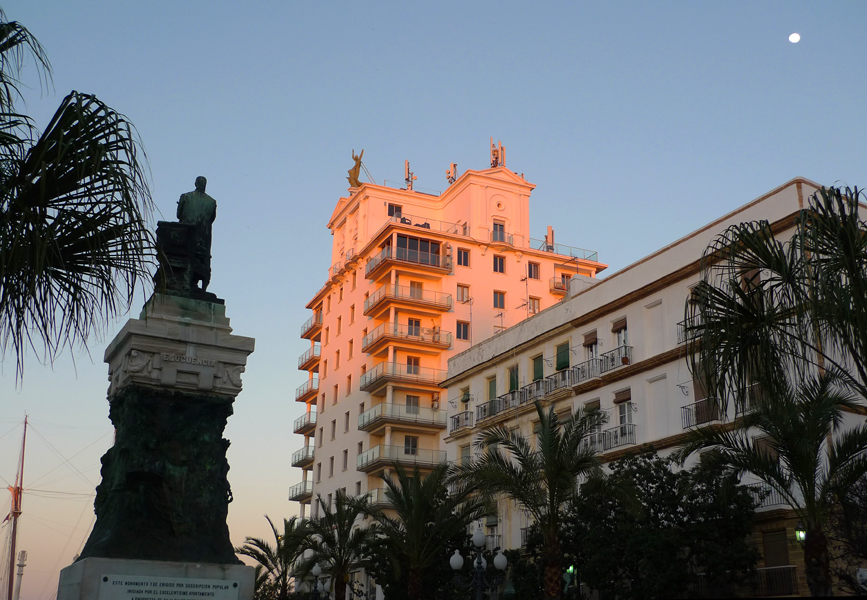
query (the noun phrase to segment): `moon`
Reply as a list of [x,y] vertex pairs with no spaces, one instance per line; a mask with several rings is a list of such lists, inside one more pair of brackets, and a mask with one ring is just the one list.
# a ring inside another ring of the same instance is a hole
[[797,33],[792,33],[788,38],[789,41],[794,44],[798,43],[800,40],[800,35]]

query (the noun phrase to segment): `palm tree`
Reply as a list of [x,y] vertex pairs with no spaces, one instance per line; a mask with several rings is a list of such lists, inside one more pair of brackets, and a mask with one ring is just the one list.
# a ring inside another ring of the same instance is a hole
[[148,278],[154,254],[153,236],[146,226],[153,206],[143,164],[144,155],[134,129],[125,117],[92,96],[73,91],[65,98],[44,131],[39,132],[31,118],[15,109],[20,99],[19,76],[28,56],[34,60],[41,80],[49,81],[51,68],[43,48],[23,25],[9,21],[0,9],[0,355],[10,347],[16,357],[16,378],[23,375],[24,353],[28,345],[51,361],[64,347],[85,342],[92,331],[102,329],[113,317],[129,308],[137,281]]
[[291,570],[294,564],[308,544],[308,533],[304,524],[295,517],[283,521],[283,532],[278,531],[270,518],[266,515],[267,520],[271,528],[275,542],[273,547],[266,539],[247,537],[243,546],[235,548],[236,553],[250,557],[257,561],[262,568],[261,578],[257,570],[257,588],[264,584],[275,588],[277,600],[287,600],[291,591]]
[[[398,579],[406,581],[408,597],[415,599],[430,598],[437,590],[437,582],[424,574],[449,569],[448,556],[455,539],[465,534],[469,524],[484,515],[488,504],[469,487],[458,482],[453,482],[451,494],[449,490],[449,465],[445,463],[435,466],[429,474],[422,476],[416,464],[411,476],[400,464],[394,464],[397,480],[388,475],[382,476],[387,485],[386,496],[391,506],[388,513],[378,510],[370,511],[375,519],[374,530],[382,539],[382,548],[389,558]],[[404,561],[407,569],[405,573],[399,572]]]
[[706,391],[724,405],[732,398],[739,412],[745,409],[752,384],[784,379],[794,373],[795,380],[806,381],[818,371],[832,372],[839,382],[867,398],[867,224],[859,218],[858,199],[865,195],[857,189],[824,188],[810,197],[809,206],[796,215],[794,232],[790,240],[782,241],[767,221],[744,223],[730,227],[707,248],[702,258],[702,277],[686,306],[690,352],[690,370],[704,381]]
[[551,599],[559,598],[562,586],[563,566],[561,543],[562,512],[566,503],[578,493],[578,479],[600,468],[594,446],[582,442],[586,436],[606,422],[607,416],[597,410],[578,411],[562,422],[552,406],[546,411],[538,400],[535,405],[540,420],[536,430],[536,446],[517,431],[511,431],[503,425],[482,433],[476,444],[477,449],[488,451],[482,453],[468,465],[459,467],[456,472],[472,487],[491,495],[507,495],[519,504],[529,515],[542,534],[543,546],[541,557],[544,575],[545,597]]
[[804,553],[808,586],[814,596],[832,595],[826,527],[835,507],[853,485],[867,473],[867,424],[842,430],[843,412],[856,410],[859,404],[856,398],[836,383],[835,375],[823,374],[805,382],[796,390],[785,381],[777,384],[773,394],[758,398],[751,408],[736,421],[734,427],[710,426],[692,430],[686,443],[675,455],[682,463],[692,453],[705,449],[712,449],[701,456],[707,467],[725,467],[738,476],[750,472],[770,486],[793,508],[806,529]]
[[341,491],[337,491],[333,509],[317,494],[317,499],[322,517],[308,522],[310,537],[310,548],[313,552],[313,556],[301,564],[297,575],[308,574],[316,562],[330,578],[333,586],[335,600],[346,600],[346,584],[349,580],[350,571],[367,567],[377,537],[372,529],[362,526],[358,521],[369,511],[369,504],[366,496],[350,497]]

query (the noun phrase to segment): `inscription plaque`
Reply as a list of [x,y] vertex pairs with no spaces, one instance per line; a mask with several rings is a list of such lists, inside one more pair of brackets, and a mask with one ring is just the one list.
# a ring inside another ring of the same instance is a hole
[[178,578],[130,575],[104,574],[100,580],[98,600],[175,600],[179,599],[192,600],[239,600],[239,581],[231,580]]

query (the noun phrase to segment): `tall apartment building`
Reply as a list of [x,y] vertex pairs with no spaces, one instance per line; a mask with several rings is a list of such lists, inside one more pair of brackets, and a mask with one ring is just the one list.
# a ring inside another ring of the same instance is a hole
[[313,315],[301,328],[301,337],[310,341],[310,347],[299,359],[298,368],[309,373],[308,381],[297,389],[294,399],[305,404],[306,413],[294,422],[294,432],[304,436],[303,446],[292,456],[292,465],[302,469],[301,482],[290,489],[289,500],[301,502],[300,516],[317,515],[316,495],[329,503],[338,489],[350,495],[368,494],[376,505],[384,502],[380,474],[394,462],[426,469],[446,459],[442,441],[447,425],[445,390],[438,385],[445,377],[448,358],[563,300],[573,277],[589,282],[607,265],[600,264],[595,253],[554,243],[552,229],[539,240],[530,238],[529,207],[533,185],[504,166],[465,172],[440,196],[364,183],[340,198],[327,225],[333,235],[331,264],[326,281],[307,304]]
[[[700,258],[710,242],[732,224],[765,219],[783,236],[793,227],[795,215],[820,186],[799,177],[588,287],[573,279],[568,298],[534,316],[526,322],[453,357],[448,363],[447,398],[461,400],[448,403],[449,425],[445,446],[449,461],[467,461],[473,454],[472,441],[480,431],[503,424],[531,438],[538,419],[533,402],[537,399],[567,415],[577,408],[597,407],[609,414],[608,424],[585,440],[597,449],[604,463],[651,443],[663,456],[677,448],[690,428],[734,419],[733,405],[726,412],[692,380],[685,357],[685,304],[700,275]],[[809,594],[804,573],[803,554],[795,539],[796,517],[779,496],[762,483],[746,477],[762,504],[757,510],[754,540],[763,556],[758,566],[761,595]],[[497,518],[487,518],[490,547],[521,548],[528,521],[526,515],[507,499],[499,500]],[[499,381],[518,381],[503,392]],[[851,413],[849,426],[863,418]]]

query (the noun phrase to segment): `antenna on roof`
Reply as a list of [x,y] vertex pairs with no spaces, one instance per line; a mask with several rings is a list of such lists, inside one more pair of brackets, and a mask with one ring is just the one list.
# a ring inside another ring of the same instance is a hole
[[450,184],[454,183],[457,178],[457,167],[456,163],[450,163],[450,168],[446,171],[447,179]]
[[410,170],[409,160],[405,160],[405,175],[406,189],[411,191],[413,188],[413,181],[417,179],[417,178]]
[[491,146],[490,150],[491,168],[502,167],[506,167],[506,150],[499,139],[497,145],[493,144],[493,139],[491,136],[490,141]]

